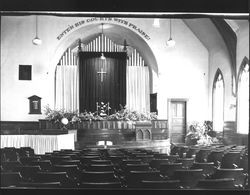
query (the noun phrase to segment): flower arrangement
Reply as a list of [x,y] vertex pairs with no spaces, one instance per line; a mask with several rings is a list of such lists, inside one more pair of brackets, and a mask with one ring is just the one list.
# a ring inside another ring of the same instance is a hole
[[82,113],[78,113],[78,111],[70,112],[66,112],[66,111],[62,109],[58,110],[56,109],[52,110],[49,106],[49,105],[45,106],[44,114],[46,115],[45,119],[47,119],[56,123],[61,121],[62,118],[67,118],[70,124],[71,123],[75,123],[85,121],[94,121],[107,120],[128,121],[142,121],[153,120],[157,120],[157,114],[153,112],[142,112],[134,111],[130,110],[125,107],[120,106],[121,108],[120,110],[115,112],[115,113],[110,115],[106,114],[106,111],[110,109],[109,105],[107,104],[101,103],[98,108],[99,109],[95,112],[88,112],[86,111]]
[[109,106],[109,102],[105,104],[106,103],[102,102],[99,104],[99,102],[96,102],[96,107],[97,115],[104,116],[109,115],[109,110],[112,108]]
[[44,110],[44,114],[47,116],[45,118],[51,121],[54,121],[55,123],[59,122],[58,123],[64,118],[67,118],[70,123],[75,122],[79,120],[77,116],[77,111],[72,112],[68,112],[63,109],[56,109],[52,110],[49,106],[50,105],[46,105]]
[[219,143],[219,141],[216,137],[216,133],[213,129],[212,125],[212,121],[207,121],[201,122],[193,121],[189,126],[188,132],[186,136],[185,141],[187,145],[197,145],[195,144],[202,145],[210,145],[214,143]]

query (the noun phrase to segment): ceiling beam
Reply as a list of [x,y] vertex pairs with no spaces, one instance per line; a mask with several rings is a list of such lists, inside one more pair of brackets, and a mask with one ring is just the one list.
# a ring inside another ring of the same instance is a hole
[[249,19],[249,14],[247,13],[212,13],[180,12],[73,12],[41,11],[1,11],[1,15],[6,16],[20,16],[41,15],[47,16],[68,17],[120,17],[141,18],[181,18],[179,19],[186,18],[214,18],[235,19]]

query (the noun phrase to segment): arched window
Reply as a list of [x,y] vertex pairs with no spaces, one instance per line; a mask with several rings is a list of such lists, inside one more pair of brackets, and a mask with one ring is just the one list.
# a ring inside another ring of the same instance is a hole
[[247,58],[245,58],[242,63],[241,67],[240,68],[238,79],[238,83],[237,100],[237,132],[243,134],[248,134],[249,132],[249,63]]
[[224,119],[224,83],[222,74],[220,70],[218,69],[215,75],[215,78],[213,84],[213,129],[216,131],[223,131]]

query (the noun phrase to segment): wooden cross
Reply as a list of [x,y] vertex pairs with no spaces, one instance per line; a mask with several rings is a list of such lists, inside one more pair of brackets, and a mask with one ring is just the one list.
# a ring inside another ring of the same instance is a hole
[[101,74],[101,82],[103,82],[103,74],[106,74],[108,72],[104,72],[102,67],[100,72],[96,72],[99,74]]

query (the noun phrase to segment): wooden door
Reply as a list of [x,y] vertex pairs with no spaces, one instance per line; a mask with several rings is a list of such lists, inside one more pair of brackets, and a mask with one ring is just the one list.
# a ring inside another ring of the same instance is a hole
[[186,128],[186,101],[184,100],[173,100],[171,101],[170,102],[170,133],[171,131],[170,138],[172,143],[183,143],[185,142]]

